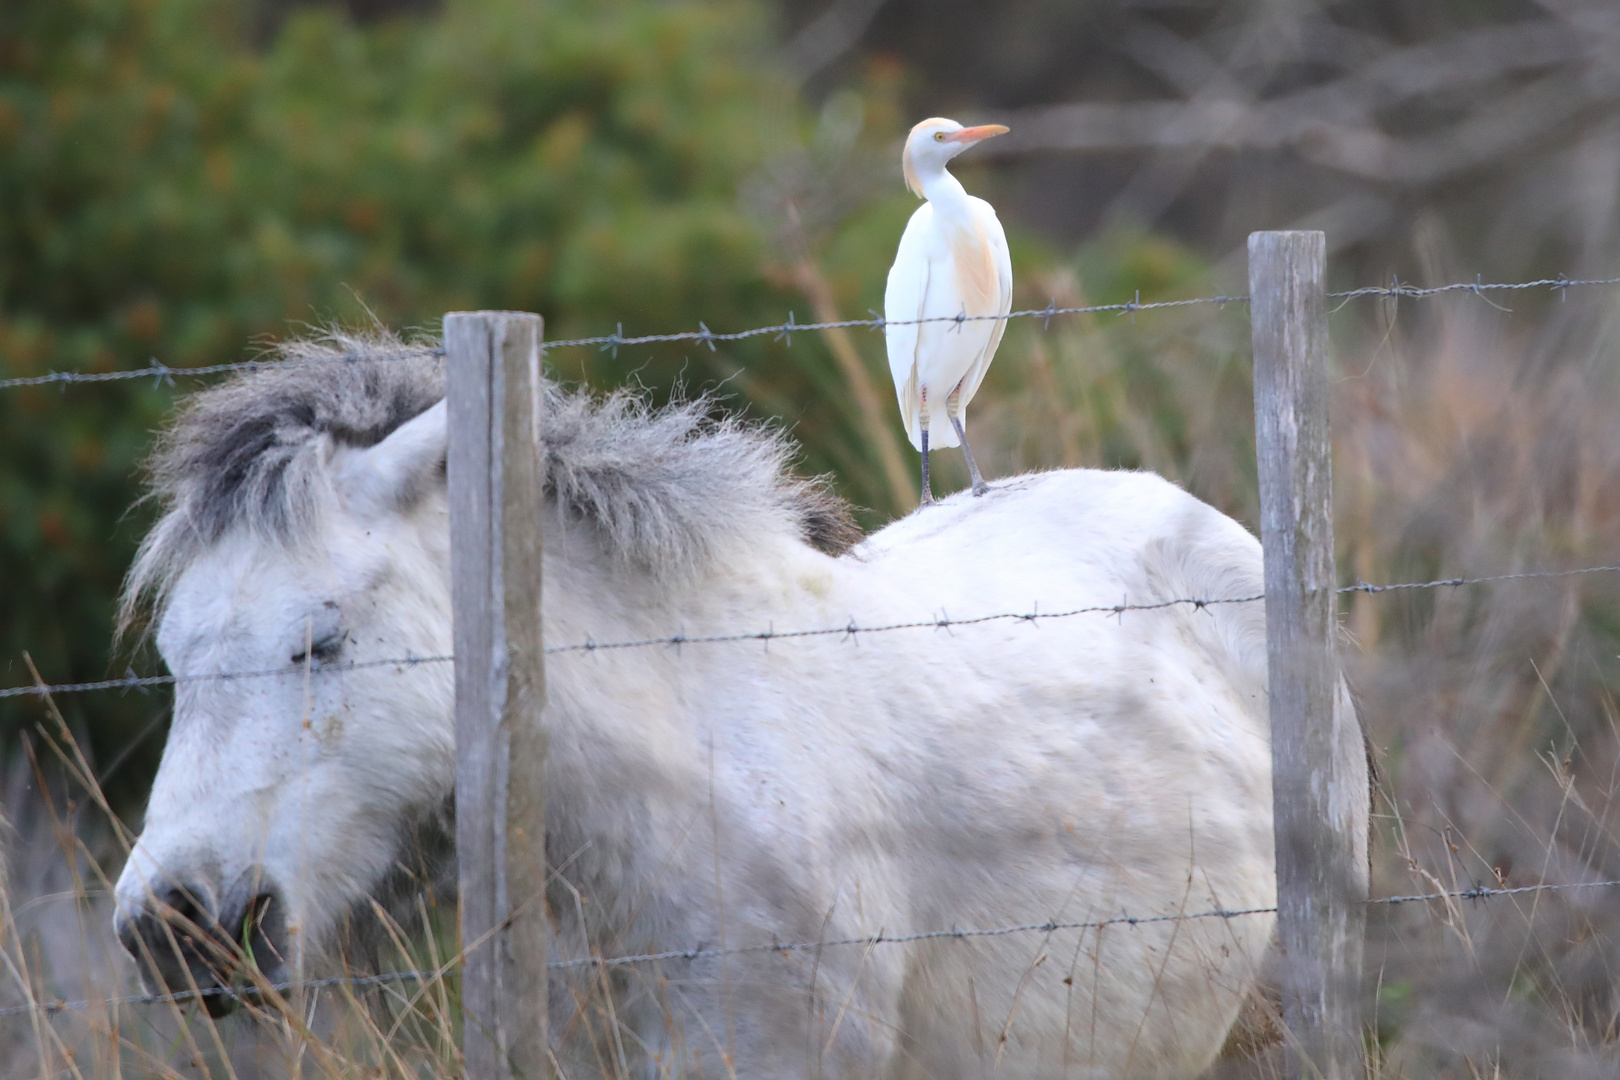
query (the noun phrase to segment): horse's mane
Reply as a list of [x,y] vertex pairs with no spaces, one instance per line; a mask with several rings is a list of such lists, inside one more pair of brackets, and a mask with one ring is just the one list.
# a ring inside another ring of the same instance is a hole
[[[170,585],[190,561],[235,526],[294,543],[313,520],[330,489],[322,443],[371,447],[444,396],[443,364],[430,340],[404,342],[390,333],[334,333],[282,343],[268,363],[191,396],[159,439],[148,463],[147,499],[161,507],[160,518],[143,541],[124,587],[120,624],[127,625],[146,598],[160,605]],[[548,451],[547,489],[571,519],[595,522],[615,553],[656,572],[689,573],[733,542],[772,528],[790,528],[824,552],[841,553],[860,537],[846,505],[822,478],[805,479],[790,472],[795,448],[780,432],[759,424],[715,414],[713,400],[701,396],[654,409],[642,396],[622,390],[603,396],[545,383],[543,438]]]

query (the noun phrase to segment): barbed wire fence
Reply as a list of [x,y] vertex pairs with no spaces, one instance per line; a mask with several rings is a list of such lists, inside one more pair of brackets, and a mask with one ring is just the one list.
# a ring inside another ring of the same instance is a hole
[[[568,348],[595,347],[616,353],[617,348],[691,341],[713,349],[716,343],[770,336],[791,345],[793,334],[839,329],[881,330],[891,326],[1039,318],[1048,329],[1053,318],[1085,314],[1133,315],[1142,312],[1206,305],[1220,307],[1249,303],[1248,296],[1218,296],[1142,302],[1138,291],[1134,300],[1097,305],[1059,306],[1013,311],[1004,316],[945,316],[912,320],[888,320],[875,314],[871,318],[799,323],[791,312],[785,322],[730,332],[714,332],[700,321],[698,330],[642,335],[624,335],[622,325],[612,334],[541,342],[543,353]],[[350,354],[326,357],[253,360],[193,367],[172,367],[153,358],[146,368],[105,372],[77,372],[55,371],[39,375],[0,379],[0,390],[47,385],[63,386],[146,379],[172,386],[175,378],[196,378],[274,368],[365,362],[384,362],[445,356],[441,346],[423,346],[384,353]],[[1620,278],[1582,279],[1561,277],[1514,283],[1461,282],[1431,287],[1417,287],[1394,281],[1388,286],[1374,286],[1324,294],[1330,299],[1349,300],[1364,298],[1423,298],[1453,293],[1470,293],[1484,299],[1486,293],[1545,289],[1566,298],[1568,289],[1620,285]]]
[[[1227,605],[1263,602],[1264,594],[1235,597],[1175,598],[1142,603],[1127,602],[1042,611],[1037,603],[1027,611],[954,618],[944,614],[934,618],[901,622],[862,624],[853,617],[842,624],[806,629],[740,631],[714,634],[673,634],[659,637],[597,641],[593,639],[544,647],[545,655],[604,652],[640,648],[755,642],[763,644],[809,638],[835,637],[855,642],[862,635],[914,630],[947,630],[997,623],[1037,625],[1042,622],[1092,614],[1119,617],[1127,613],[1155,612],[1182,606],[1200,610]],[[114,690],[125,691],[188,683],[284,677],[327,676],[383,667],[402,669],[453,662],[454,654],[430,654],[341,663],[315,662],[307,669],[298,663],[275,668],[203,673],[138,676],[132,671],[120,678],[60,684],[23,684],[0,688],[0,698],[52,696]],[[1620,571],[1620,565],[1600,565],[1567,569],[1530,571],[1493,575],[1383,584],[1362,582],[1338,588],[1338,594],[1375,594],[1400,591],[1449,589],[1502,582],[1553,579]]]
[[[1225,909],[1143,916],[1124,914],[1095,920],[1056,920],[983,928],[961,928],[787,942],[772,942],[733,947],[699,947],[610,956],[594,955],[547,961],[547,969],[610,968],[760,954],[782,954],[848,947],[866,948],[943,940],[964,940],[1022,934],[1048,934],[1073,930],[1099,930],[1117,926],[1128,927],[1206,919],[1229,919],[1278,913],[1275,905],[1231,910]],[[40,1001],[27,1004],[0,1007],[0,1019],[39,1013],[49,1015],[95,1008],[189,1003],[218,996],[247,1001],[263,1000],[268,993],[341,988],[370,989],[405,982],[429,982],[445,978],[456,969],[453,962],[435,970],[400,970],[368,975],[339,975],[293,982],[270,983],[265,986],[213,987],[169,993],[145,993],[90,999]],[[1583,882],[1549,883],[1510,887],[1477,885],[1464,889],[1372,898],[1363,902],[1370,906],[1395,906],[1453,900],[1479,902],[1503,897],[1620,887],[1620,879]]]
[[[1052,610],[1005,611],[982,615],[861,624],[853,615],[842,625],[778,630],[772,627],[618,640],[584,640],[544,646],[546,657],[640,649],[785,642],[819,637],[856,642],[864,635],[961,629],[996,624],[1037,626],[1044,621],[1095,615],[1114,617],[1180,608],[1196,611],[1265,601],[1264,594],[1232,597],[1180,597]],[[573,957],[547,961],[548,968],[616,967],[758,953],[790,953],[813,949],[878,945],[1140,925],[1181,920],[1279,915],[1279,906],[1162,914],[1122,914],[1094,920],[1033,922],[999,927],[951,928],[814,941],[756,943],[728,948],[692,947],[629,955]],[[293,664],[274,669],[138,675],[132,670],[120,678],[51,684],[42,682],[0,688],[0,699],[116,691],[128,692],[195,682],[314,675],[325,677],[370,668],[410,669],[455,661],[454,655],[396,657],[338,664]],[[297,365],[445,358],[445,347],[427,344],[378,354],[255,360],[201,367],[170,367],[154,360],[144,369],[104,372],[56,372],[0,380],[0,390],[55,385],[60,387],[151,378],[155,383]],[[94,1007],[185,1003],[212,996],[232,996],[249,1002],[265,993],[343,987],[362,989],[442,978],[453,966],[433,971],[408,970],[369,975],[348,975],[261,987],[232,987],[68,1001],[31,999],[25,1004],[0,1007],[0,1018],[39,1013],[52,1015]],[[701,322],[695,331],[626,336],[621,325],[611,334],[538,343],[540,350],[593,347],[616,353],[619,348],[685,341],[713,348],[718,344],[771,335],[791,346],[794,333],[904,325],[879,317],[800,324],[791,312],[786,322],[731,332],[714,332]],[[1319,294],[1323,300],[1413,299],[1469,293],[1496,307],[1486,294],[1546,290],[1566,297],[1569,289],[1620,285],[1620,278],[1577,279],[1561,277],[1514,283],[1463,282],[1420,288],[1401,283]],[[1019,310],[1004,316],[966,316],[912,320],[906,323],[1036,319],[1048,328],[1054,318],[1086,314],[1126,316],[1172,308],[1250,304],[1248,295],[1141,302],[1139,294],[1127,302]],[[1338,594],[1436,590],[1620,572],[1620,565],[1599,565],[1379,584],[1360,581],[1337,588]],[[1478,884],[1466,889],[1371,898],[1363,906],[1460,901],[1482,902],[1501,897],[1617,887],[1620,881],[1600,880],[1501,887]]]

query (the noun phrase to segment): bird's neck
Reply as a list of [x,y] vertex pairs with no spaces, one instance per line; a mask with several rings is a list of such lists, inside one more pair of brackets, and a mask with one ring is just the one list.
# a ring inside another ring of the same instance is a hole
[[932,206],[936,215],[943,218],[948,223],[965,225],[971,221],[971,209],[968,196],[961,183],[944,168],[940,168],[937,172],[921,177],[924,196]]

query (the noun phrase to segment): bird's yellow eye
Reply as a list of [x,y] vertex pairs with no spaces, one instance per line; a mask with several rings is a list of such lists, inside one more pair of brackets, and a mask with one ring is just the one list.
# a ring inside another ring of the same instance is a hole
[[941,142],[945,141],[946,135],[944,132],[937,132],[934,137],[936,141]]

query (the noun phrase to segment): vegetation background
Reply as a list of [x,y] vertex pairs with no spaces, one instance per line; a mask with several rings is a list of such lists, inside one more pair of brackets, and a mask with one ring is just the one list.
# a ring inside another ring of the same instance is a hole
[[[880,306],[883,278],[913,199],[898,182],[898,139],[923,115],[1010,123],[1014,132],[960,160],[960,176],[999,207],[1012,241],[1019,307],[1244,292],[1243,238],[1254,228],[1325,228],[1334,285],[1620,274],[1620,10],[1607,0],[371,0],[10,0],[0,7],[0,377],[243,360],[277,339],[331,321],[433,329],[445,310],[497,307],[543,312],[549,338],[771,323],[859,315]],[[1342,578],[1390,581],[1620,562],[1620,384],[1615,289],[1353,304],[1334,315],[1337,514]],[[1620,878],[1612,809],[1620,752],[1614,695],[1620,639],[1617,574],[1347,599],[1348,660],[1384,775],[1375,891]],[[1253,526],[1256,520],[1245,312],[1204,309],[1014,325],[973,411],[990,474],[1058,464],[1155,468]],[[1620,1063],[1620,893],[1593,889],[1491,908],[1394,908],[1375,919],[1369,998],[1389,1076],[1612,1075]],[[152,656],[110,654],[112,601],[148,514],[138,503],[138,464],[187,380],[0,391],[0,683],[29,682],[24,650],[53,682],[153,670]],[[792,430],[809,471],[830,472],[873,527],[912,505],[916,461],[894,421],[880,337],[854,332],[706,347],[552,351],[553,375],[606,387],[639,380],[655,395],[702,389]],[[47,994],[128,982],[129,971],[83,943],[103,931],[90,866],[114,850],[77,790],[42,764],[37,701],[0,699],[0,809],[11,819],[8,953]],[[119,814],[135,825],[165,731],[165,694],[62,696],[64,719]],[[68,1067],[34,1027],[0,1018],[0,1077]]]

